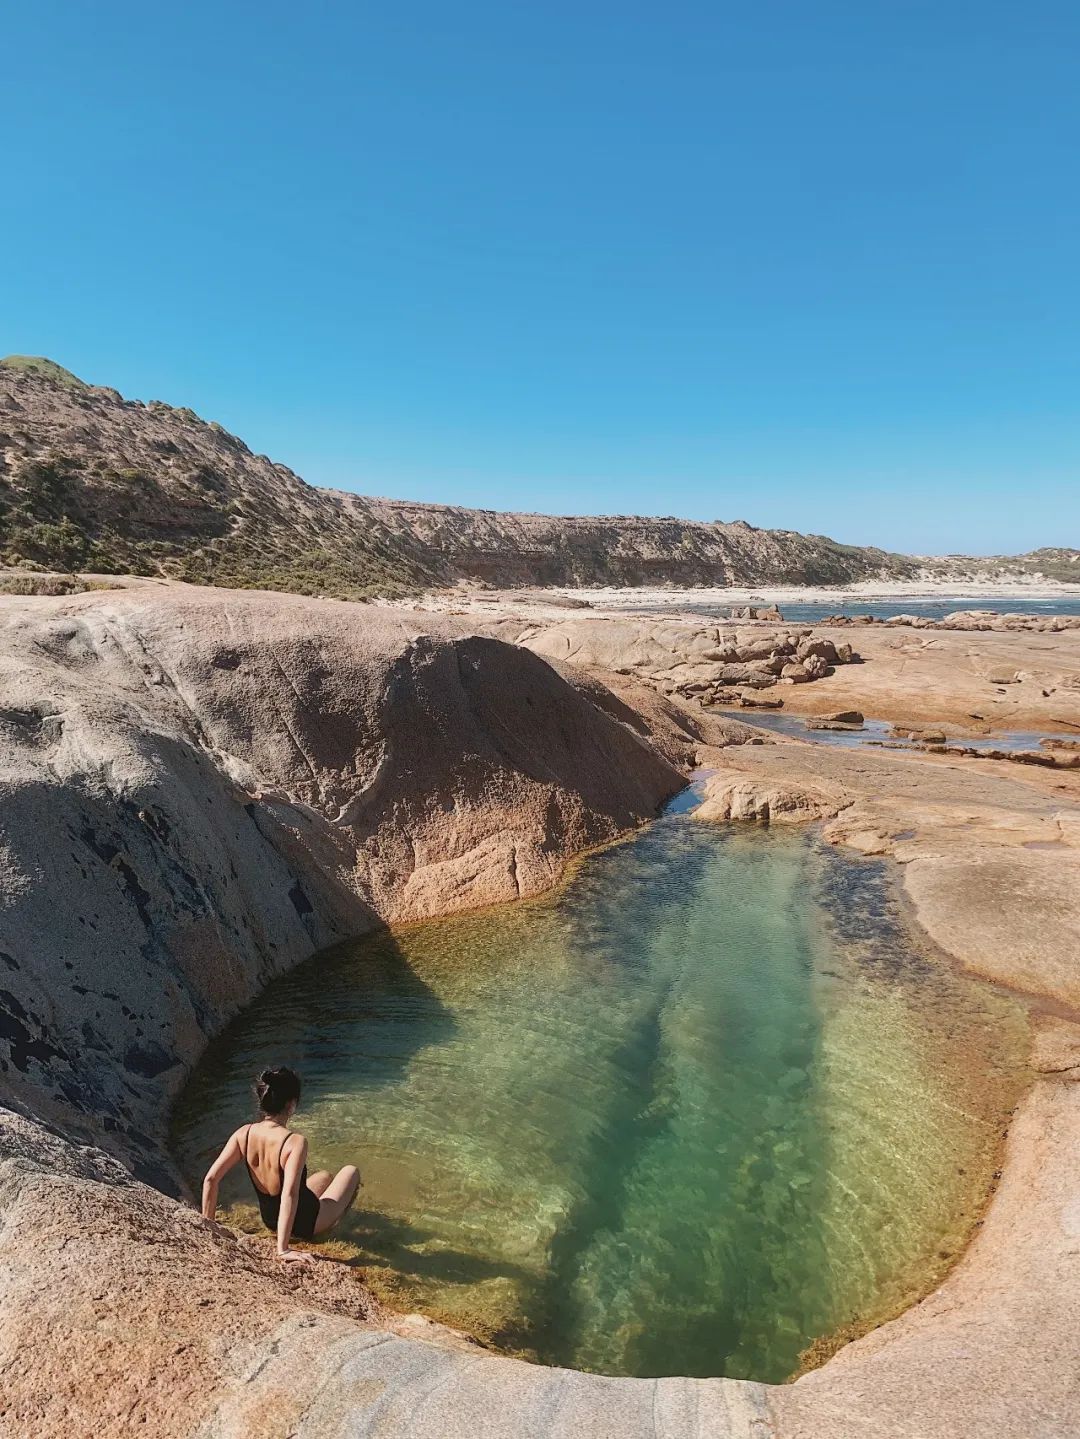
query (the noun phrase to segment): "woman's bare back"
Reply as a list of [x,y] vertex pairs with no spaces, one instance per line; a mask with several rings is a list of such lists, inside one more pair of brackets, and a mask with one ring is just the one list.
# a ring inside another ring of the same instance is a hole
[[[260,1120],[237,1131],[235,1137],[246,1160],[253,1185],[272,1200],[280,1196],[286,1176],[286,1158],[297,1153],[297,1148],[306,1149],[306,1143],[302,1135],[273,1120]],[[306,1163],[300,1177],[300,1186],[309,1190],[319,1208],[313,1220],[314,1234],[321,1234],[333,1227],[352,1203],[360,1184],[359,1173],[353,1165],[344,1166],[335,1177],[327,1171],[318,1171],[309,1177]]]
[[284,1174],[284,1151],[290,1140],[298,1138],[296,1133],[279,1124],[267,1121],[258,1121],[238,1131],[238,1139],[252,1178],[258,1189],[273,1198],[281,1193]]

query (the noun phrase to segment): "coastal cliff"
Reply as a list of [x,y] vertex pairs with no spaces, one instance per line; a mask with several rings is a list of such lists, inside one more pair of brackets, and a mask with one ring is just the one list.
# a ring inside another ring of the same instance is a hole
[[877,549],[843,545],[826,537],[757,528],[744,522],[699,522],[670,517],[610,516],[589,517],[507,513],[385,499],[367,499],[372,515],[389,531],[419,545],[457,578],[500,586],[640,586],[654,584],[687,587],[702,585],[843,584],[873,578],[905,578],[918,574],[918,562]]
[[1080,578],[1080,557],[1072,550],[1043,550],[1028,556],[992,559],[911,557],[786,530],[770,530],[734,522],[627,516],[565,517],[492,511],[378,498],[317,488],[188,408],[127,399],[111,388],[90,386],[49,361],[12,357],[0,363],[0,564],[41,569],[169,577],[197,583],[356,598],[407,595],[462,583],[501,586],[695,586],[844,585],[874,580],[1045,578],[1075,582]]

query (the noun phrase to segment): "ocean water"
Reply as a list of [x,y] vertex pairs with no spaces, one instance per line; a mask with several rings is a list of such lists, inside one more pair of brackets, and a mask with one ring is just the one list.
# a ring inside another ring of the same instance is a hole
[[[901,614],[937,619],[958,611],[984,610],[999,614],[1030,614],[1040,616],[1080,616],[1080,596],[1066,599],[1034,600],[1019,596],[1006,599],[988,599],[975,596],[943,599],[913,599],[901,597],[859,600],[838,598],[812,602],[777,602],[785,622],[812,625],[834,615],[869,616],[884,619]],[[720,619],[728,618],[731,604],[694,602],[692,590],[687,590],[685,602],[661,605],[641,605],[641,613],[669,614],[675,611]],[[766,591],[756,605],[772,603]]]
[[[249,1078],[270,1062],[295,1065],[306,1084],[297,1126],[309,1137],[313,1167],[359,1163],[366,1185],[335,1239],[403,1307],[419,1308],[534,1360],[623,1375],[725,1375],[779,1381],[792,1375],[808,1345],[895,1313],[943,1275],[984,1207],[1008,1114],[1022,1086],[1028,1017],[1020,1004],[956,973],[909,941],[899,919],[888,872],[879,862],[847,859],[803,836],[698,824],[688,818],[689,793],[642,834],[587,860],[555,897],[376,935],[323,954],[273,985],[210,1049],[175,1111],[175,1153],[194,1184],[231,1129],[250,1115]],[[223,1191],[232,1219],[249,1225],[253,1201],[240,1170]]]

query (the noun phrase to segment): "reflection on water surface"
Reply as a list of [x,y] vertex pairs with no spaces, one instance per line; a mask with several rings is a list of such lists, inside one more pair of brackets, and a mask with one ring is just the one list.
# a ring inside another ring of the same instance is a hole
[[[358,1159],[366,1180],[362,1206],[342,1226],[369,1273],[387,1269],[398,1279],[400,1304],[424,1309],[543,1361],[628,1375],[728,1375],[778,1381],[790,1375],[812,1340],[893,1311],[944,1271],[984,1202],[1005,1116],[1018,1091],[1027,1020],[1017,1004],[924,958],[903,936],[883,867],[820,849],[811,838],[697,824],[676,811],[635,839],[588,860],[555,898],[382,934],[323,955],[273,985],[209,1052],[177,1110],[177,1150],[192,1179],[247,1110],[249,1076],[270,1062],[296,1065],[307,1083],[299,1123],[319,1168]],[[241,1178],[234,1176],[233,1203],[251,1206]]]

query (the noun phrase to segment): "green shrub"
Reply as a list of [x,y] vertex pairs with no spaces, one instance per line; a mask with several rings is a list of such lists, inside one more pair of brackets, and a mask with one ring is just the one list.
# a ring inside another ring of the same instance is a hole
[[16,596],[59,596],[78,592],[89,587],[73,575],[46,575],[0,575],[0,594]]

